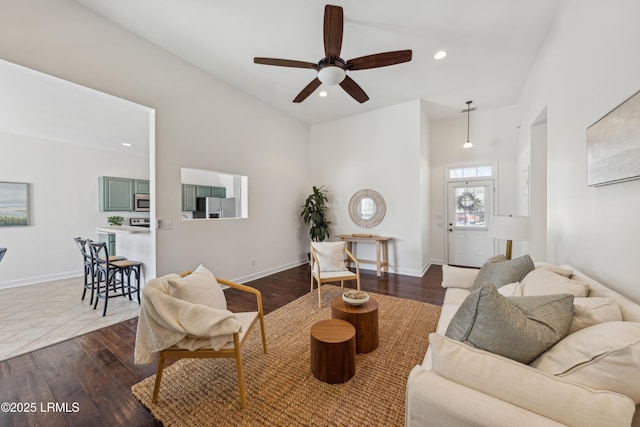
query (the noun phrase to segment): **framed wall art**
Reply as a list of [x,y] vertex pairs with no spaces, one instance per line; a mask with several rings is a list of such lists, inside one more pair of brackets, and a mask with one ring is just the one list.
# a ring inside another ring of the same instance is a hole
[[637,92],[592,125],[587,130],[587,173],[589,186],[597,186],[640,178],[640,92]]
[[29,226],[29,183],[4,182],[0,182],[0,227],[13,226]]

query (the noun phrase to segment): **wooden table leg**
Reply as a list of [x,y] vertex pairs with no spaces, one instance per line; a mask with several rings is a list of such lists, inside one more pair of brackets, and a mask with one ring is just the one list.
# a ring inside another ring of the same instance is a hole
[[389,265],[388,260],[388,247],[386,239],[383,243],[382,249],[383,253],[382,255],[384,270],[387,274]]
[[381,277],[381,273],[380,256],[381,245],[379,240],[376,240],[376,261],[377,277]]

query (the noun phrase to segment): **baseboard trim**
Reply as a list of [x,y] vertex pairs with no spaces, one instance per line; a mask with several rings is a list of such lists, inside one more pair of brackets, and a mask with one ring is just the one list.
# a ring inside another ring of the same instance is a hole
[[249,275],[244,276],[236,278],[231,280],[237,283],[245,283],[250,281],[259,279],[267,276],[299,266],[304,264],[308,264],[309,261],[306,259],[300,259],[300,260],[279,266]]
[[10,281],[2,282],[0,284],[0,289],[6,289],[16,287],[41,283],[52,281],[72,278],[77,277],[81,277],[83,273],[81,269],[77,271],[73,271],[53,274],[49,275],[32,277],[28,278]]

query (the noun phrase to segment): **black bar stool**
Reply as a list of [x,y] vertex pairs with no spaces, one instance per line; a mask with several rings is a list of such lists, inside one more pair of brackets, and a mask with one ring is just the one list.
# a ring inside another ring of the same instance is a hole
[[[102,316],[106,315],[108,299],[113,297],[128,296],[132,301],[132,294],[136,293],[138,302],[140,305],[140,279],[142,262],[130,260],[122,260],[114,261],[110,260],[106,243],[89,241],[88,245],[90,249],[91,257],[95,265],[95,279],[96,297],[93,309],[97,308],[98,300],[102,298],[105,302]],[[132,273],[135,277],[135,284],[132,284]],[[118,280],[118,273],[121,278]]]
[[[93,304],[95,288],[95,275],[96,269],[90,253],[90,249],[87,247],[87,243],[92,241],[89,239],[84,239],[77,237],[72,239],[77,245],[83,257],[84,275],[84,286],[81,300],[84,300],[86,295],[87,290],[91,290],[90,299],[90,304]],[[113,261],[126,260],[126,257],[118,256],[110,256],[110,260]]]

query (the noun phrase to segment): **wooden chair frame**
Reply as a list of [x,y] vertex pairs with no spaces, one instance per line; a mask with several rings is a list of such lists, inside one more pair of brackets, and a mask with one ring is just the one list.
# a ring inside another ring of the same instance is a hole
[[[240,340],[240,333],[233,333],[233,348],[216,350],[209,348],[200,349],[192,351],[175,347],[170,348],[159,352],[159,356],[155,383],[152,400],[152,403],[156,403],[158,397],[165,360],[166,359],[195,358],[235,358],[238,376],[238,382],[241,404],[241,408],[246,408],[247,404],[243,370],[242,365],[242,355],[241,351],[244,343],[255,325],[259,321],[261,330],[263,350],[266,355],[267,353],[266,337],[264,323],[264,318],[261,294],[257,289],[220,278],[216,278],[219,283],[242,291],[255,294],[256,298],[258,315],[252,322],[248,329]],[[182,278],[192,272],[190,272],[181,273]]]
[[360,281],[359,262],[345,246],[344,250],[349,260],[354,263],[356,271],[354,278],[354,273],[348,269],[344,272],[344,276],[336,275],[334,271],[329,277],[322,277],[322,274],[328,272],[322,272],[315,249],[310,244],[311,264],[311,285],[310,292],[313,293],[314,279],[318,282],[318,297],[319,307],[322,307],[321,287],[322,283],[327,283],[340,281],[340,285],[342,289],[345,280],[356,280],[357,286],[357,290],[360,290]]

